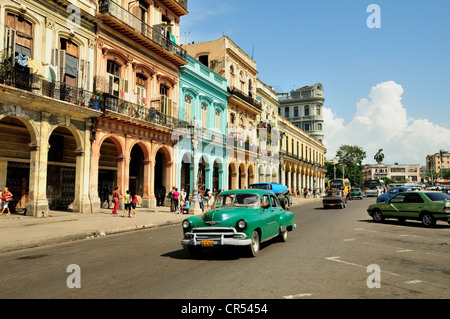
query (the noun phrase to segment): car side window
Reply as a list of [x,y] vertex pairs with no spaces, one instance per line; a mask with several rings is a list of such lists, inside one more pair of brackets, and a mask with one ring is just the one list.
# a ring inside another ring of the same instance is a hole
[[261,198],[261,207],[263,207],[267,205],[269,205],[269,199],[268,195],[262,195]]
[[421,198],[419,194],[415,193],[408,193],[410,194],[406,194],[405,197],[404,203],[422,203],[424,202],[422,198]]
[[393,203],[403,203],[404,201],[405,195],[401,194],[394,196],[391,200],[390,202]]
[[270,198],[272,207],[279,207],[279,205],[276,198],[274,197],[276,196],[270,195]]
[[393,189],[388,192],[391,194],[396,194],[397,193],[397,189]]

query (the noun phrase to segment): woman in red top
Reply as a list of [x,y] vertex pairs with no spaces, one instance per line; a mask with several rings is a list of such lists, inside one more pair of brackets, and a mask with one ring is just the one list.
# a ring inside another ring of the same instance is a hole
[[119,201],[120,195],[118,188],[118,186],[116,186],[114,192],[113,190],[112,198],[113,196],[114,207],[112,212],[113,214],[117,214],[118,205]]
[[134,215],[134,217],[136,217],[135,208],[136,210],[137,199],[137,195],[134,195],[131,202],[131,207],[132,209],[130,218],[131,217]]
[[11,201],[13,196],[11,192],[10,193],[7,187],[6,188],[5,186],[4,191],[2,198],[3,204],[3,208],[0,214],[1,216],[6,208],[8,212],[8,214],[6,215],[10,215],[10,211],[8,206],[9,202],[10,201]]

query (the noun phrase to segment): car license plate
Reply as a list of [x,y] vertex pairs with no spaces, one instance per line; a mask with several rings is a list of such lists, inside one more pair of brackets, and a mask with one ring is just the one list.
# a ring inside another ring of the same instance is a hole
[[214,245],[214,241],[212,240],[202,240],[201,242],[201,246],[204,247],[213,247]]
[[336,205],[332,203],[328,205],[333,206]]

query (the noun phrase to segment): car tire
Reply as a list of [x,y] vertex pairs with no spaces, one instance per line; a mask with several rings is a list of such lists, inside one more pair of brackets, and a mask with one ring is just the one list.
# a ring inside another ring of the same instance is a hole
[[280,233],[279,237],[281,242],[287,242],[288,238],[288,232],[287,230],[285,231]]
[[423,226],[427,227],[431,227],[435,225],[436,223],[436,221],[432,214],[428,213],[424,213],[421,217],[421,221],[423,225]]
[[252,235],[251,238],[251,243],[248,248],[248,253],[249,253],[251,257],[255,257],[258,255],[260,248],[260,240],[259,233],[255,230]]
[[372,217],[375,222],[383,222],[385,218],[384,217],[384,216],[381,211],[377,209],[378,210],[373,211],[372,216]]

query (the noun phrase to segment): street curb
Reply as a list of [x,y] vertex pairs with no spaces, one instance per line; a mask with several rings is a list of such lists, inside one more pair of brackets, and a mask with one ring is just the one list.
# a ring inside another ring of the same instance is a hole
[[[181,224],[183,220],[176,219],[172,219],[159,223],[153,223],[108,229],[98,229],[85,231],[81,231],[77,233],[68,235],[63,235],[51,238],[26,241],[21,241],[7,244],[0,248],[0,253],[4,253],[26,249],[40,247],[55,244],[86,239],[96,238],[122,233],[134,231],[174,225]],[[300,202],[294,203],[292,206],[299,206],[304,199]],[[320,199],[322,198],[311,198],[306,201],[311,201]],[[190,214],[186,217],[195,216]]]

